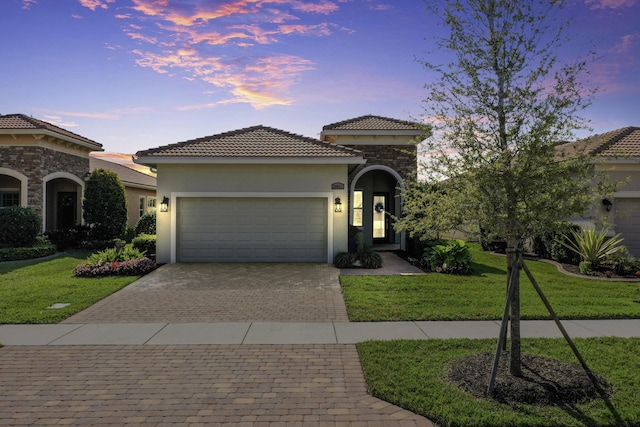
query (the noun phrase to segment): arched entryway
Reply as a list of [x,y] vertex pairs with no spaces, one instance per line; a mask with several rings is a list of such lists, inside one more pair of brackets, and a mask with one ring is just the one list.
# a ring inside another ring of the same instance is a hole
[[44,180],[44,210],[45,214],[43,220],[45,230],[49,231],[69,228],[82,223],[82,197],[84,189],[84,182],[76,176],[68,173],[61,172],[48,175]]
[[394,169],[381,165],[374,165],[363,168],[352,178],[350,190],[350,225],[357,227],[362,231],[365,244],[372,247],[381,246],[396,246],[400,249],[405,249],[405,240],[404,233],[396,233],[393,227],[392,216],[400,217],[402,210],[402,193],[403,185],[401,176]]

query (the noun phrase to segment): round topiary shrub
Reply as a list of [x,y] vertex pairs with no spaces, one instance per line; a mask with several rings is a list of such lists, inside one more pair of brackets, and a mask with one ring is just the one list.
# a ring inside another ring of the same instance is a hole
[[29,207],[12,206],[0,210],[0,243],[12,247],[30,247],[35,244],[37,236],[41,231],[42,223],[40,217],[33,208]]
[[156,234],[156,211],[152,211],[144,214],[138,221],[135,226],[135,231],[136,235],[145,234],[152,235]]
[[137,249],[143,253],[148,256],[152,255],[156,253],[156,236],[142,233],[138,237],[134,238],[132,242],[133,248]]

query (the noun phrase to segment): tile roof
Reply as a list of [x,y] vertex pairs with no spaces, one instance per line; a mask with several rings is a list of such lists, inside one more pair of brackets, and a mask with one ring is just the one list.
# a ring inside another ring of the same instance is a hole
[[80,141],[88,145],[93,146],[97,149],[102,148],[102,144],[47,122],[22,114],[10,114],[6,115],[0,115],[0,133],[11,133],[9,131],[25,131],[34,130],[34,132],[43,131],[47,131],[55,134],[62,139]]
[[323,131],[326,130],[374,130],[378,131],[382,130],[393,131],[397,130],[410,131],[416,131],[420,130],[420,126],[418,123],[414,123],[407,121],[372,115],[366,115],[355,118],[327,125],[323,127]]
[[125,186],[132,184],[140,186],[156,188],[157,184],[157,180],[156,178],[120,164],[93,157],[90,157],[90,170],[92,171],[96,169],[103,169],[111,171],[117,174],[119,178]]
[[356,150],[334,145],[318,140],[260,125],[177,143],[137,152],[137,158],[184,157],[230,158],[345,158],[362,158],[362,153]]
[[596,135],[584,139],[569,143],[562,144],[558,146],[558,150],[562,152],[566,155],[570,155],[584,149],[586,155],[595,155],[603,157],[640,157],[640,127],[627,127]]

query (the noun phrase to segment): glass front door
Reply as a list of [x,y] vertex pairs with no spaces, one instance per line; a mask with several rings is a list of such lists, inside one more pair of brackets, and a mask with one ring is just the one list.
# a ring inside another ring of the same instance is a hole
[[388,237],[387,228],[388,215],[386,213],[388,198],[388,194],[374,194],[373,199],[373,237],[374,241],[382,241],[386,242]]

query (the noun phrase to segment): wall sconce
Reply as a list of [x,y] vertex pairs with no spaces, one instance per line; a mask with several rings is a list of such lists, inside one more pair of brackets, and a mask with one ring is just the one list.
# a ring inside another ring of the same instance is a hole
[[169,205],[169,201],[168,197],[164,196],[160,205],[160,212],[168,212]]
[[613,203],[609,200],[609,199],[606,198],[602,199],[602,203],[604,206],[607,212],[610,212],[612,208]]
[[334,204],[335,208],[334,211],[337,212],[342,212],[342,205],[341,200],[338,196],[335,200]]

